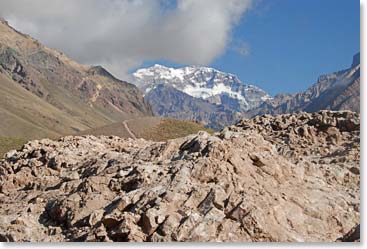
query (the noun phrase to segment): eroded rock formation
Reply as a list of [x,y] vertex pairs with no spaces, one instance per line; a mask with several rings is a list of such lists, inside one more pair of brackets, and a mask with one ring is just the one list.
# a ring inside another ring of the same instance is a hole
[[251,120],[244,120],[212,136],[204,132],[184,138],[162,143],[102,136],[66,137],[56,141],[48,140],[34,141],[27,144],[19,151],[10,151],[0,163],[0,240],[5,241],[255,241],[335,241],[349,232],[360,221],[360,143],[359,139],[360,119],[357,113],[324,111],[312,114],[305,113],[258,117]]

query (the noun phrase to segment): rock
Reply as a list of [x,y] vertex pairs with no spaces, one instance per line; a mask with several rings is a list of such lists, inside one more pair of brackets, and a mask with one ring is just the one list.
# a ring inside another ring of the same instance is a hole
[[122,214],[120,212],[116,212],[118,213],[109,214],[105,216],[101,219],[104,226],[109,230],[118,226],[121,222],[123,218]]
[[15,155],[16,157],[17,151],[16,150],[12,150],[10,151],[5,154],[5,158],[12,159]]
[[181,215],[177,213],[175,213],[168,215],[168,216],[164,222],[163,223],[160,229],[162,234],[165,236],[169,235],[180,225]]
[[198,209],[203,215],[204,215],[209,212],[212,208],[214,199],[215,199],[215,192],[212,190],[210,190],[210,191],[201,203],[199,204]]
[[92,212],[89,217],[88,222],[89,226],[94,226],[99,222],[100,222],[103,216],[104,211],[102,210],[96,210]]
[[180,226],[177,229],[177,233],[173,234],[175,240],[180,241],[188,241],[191,236],[191,231],[201,222],[203,218],[201,214],[195,211],[191,211],[193,212],[182,218]]
[[360,169],[357,167],[351,167],[349,170],[354,174],[359,175],[360,173]]
[[227,127],[223,129],[220,133],[219,137],[222,139],[228,140],[232,138],[234,135],[235,137],[235,133],[231,131],[230,131]]
[[206,132],[198,132],[200,133],[191,140],[187,141],[181,145],[180,150],[185,151],[189,151],[187,152],[191,153],[199,152],[204,149],[205,143],[205,142],[209,137],[210,135]]
[[60,177],[64,178],[67,181],[77,180],[79,179],[79,175],[78,172],[74,171],[70,171],[72,172],[68,171],[65,170],[60,173]]
[[15,238],[12,236],[8,234],[0,234],[0,242],[15,242]]
[[354,117],[349,117],[351,118],[340,118],[337,120],[338,124],[338,129],[339,127],[340,131],[349,131],[349,132],[358,130],[360,129],[360,125],[359,118],[358,119]]
[[158,226],[158,219],[157,219],[159,214],[157,210],[152,208],[150,209],[149,209],[144,213],[143,214],[141,219],[142,229],[147,235],[151,235],[155,230]]
[[351,230],[336,241],[340,242],[360,242],[360,224],[359,224],[355,226],[354,226]]
[[[322,111],[317,113],[305,113],[258,117],[253,119],[244,119],[222,132],[211,135],[204,132],[163,143],[103,136],[65,137],[57,141],[46,140],[32,141],[18,151],[9,153],[0,163],[0,241],[129,241],[142,242],[187,241],[266,242],[274,241],[289,242],[294,241],[319,242],[346,241],[353,236],[344,232],[360,222],[360,146],[359,115],[351,112]],[[124,148],[123,152],[116,152],[117,147]]]
[[137,224],[138,217],[135,216],[130,214],[125,214],[124,218],[120,224],[109,232],[110,236],[110,237],[113,241],[124,242],[129,242],[127,241],[136,242],[142,242],[146,240],[147,236],[146,234],[142,232],[141,228]]
[[254,153],[250,153],[252,154],[249,154],[250,159],[252,160],[254,165],[260,167],[266,166],[265,165],[265,163],[261,156],[257,154]]
[[218,186],[217,185],[214,189],[214,196],[213,205],[217,208],[223,210],[227,199],[228,198],[228,194],[226,192],[222,187]]

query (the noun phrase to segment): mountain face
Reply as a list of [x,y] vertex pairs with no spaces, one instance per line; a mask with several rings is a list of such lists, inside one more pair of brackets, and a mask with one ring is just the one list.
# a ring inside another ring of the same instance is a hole
[[236,111],[244,111],[256,107],[265,100],[270,99],[270,96],[264,91],[256,86],[248,85],[244,85],[235,75],[218,71],[212,68],[195,66],[181,68],[177,69],[165,67],[160,65],[155,65],[152,67],[138,70],[133,74],[134,78],[134,83],[147,94],[159,84],[163,84],[171,86],[193,97],[208,100],[208,102],[218,105],[222,105],[230,107]]
[[0,105],[0,112],[1,122],[0,135],[7,136],[24,136],[31,138],[73,133],[90,128],[96,127],[134,117],[152,115],[151,107],[144,101],[142,94],[134,85],[118,80],[100,66],[92,67],[79,64],[57,51],[44,46],[29,36],[19,33],[2,20],[0,24],[0,91],[1,96]]
[[152,90],[148,92],[145,96],[146,101],[152,106],[156,115],[184,120],[194,120],[200,122],[204,125],[218,130],[227,125],[231,124],[234,120],[238,120],[240,116],[239,114],[228,108],[223,105],[219,105],[213,104],[203,99],[193,97],[168,85],[159,84]]
[[300,111],[313,112],[326,109],[329,110],[349,110],[357,112],[360,112],[360,55],[359,53],[353,57],[353,62],[350,68],[345,70],[325,75],[319,77],[318,82],[306,90],[302,92],[294,94],[279,94],[272,99],[268,100],[258,107],[247,112],[246,115],[250,117],[265,114],[276,114],[300,112]]
[[[214,128],[221,127],[234,122],[236,117],[241,113],[257,107],[265,101],[271,98],[264,90],[252,85],[244,85],[235,75],[221,72],[212,68],[195,66],[174,69],[155,64],[153,67],[138,70],[133,74],[134,82],[145,94],[146,98],[151,105],[156,114],[171,117],[190,118],[194,118],[205,123],[210,127]],[[162,95],[163,87],[165,92],[170,92],[170,96],[176,95],[180,100],[168,99]],[[214,118],[215,113],[209,114],[210,110],[218,110],[220,114],[219,117]],[[177,102],[180,102],[177,107]]]
[[154,142],[141,139],[129,140],[112,136],[70,136],[56,140],[45,139],[29,142],[21,150],[8,152],[0,164],[0,241],[61,242],[73,241],[138,242],[326,242],[359,240],[360,236],[353,231],[360,223],[360,117],[357,113],[324,111],[312,114],[304,113],[257,117],[251,120],[245,119],[213,135],[203,132],[165,142]]

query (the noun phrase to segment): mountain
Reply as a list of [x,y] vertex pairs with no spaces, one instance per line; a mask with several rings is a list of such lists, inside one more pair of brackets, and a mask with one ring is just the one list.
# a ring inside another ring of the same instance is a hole
[[[265,101],[272,98],[265,91],[253,85],[244,85],[235,75],[222,72],[212,68],[196,66],[190,66],[176,69],[167,67],[160,65],[155,65],[149,68],[140,69],[133,73],[133,82],[145,93],[145,97],[152,106],[154,112],[159,115],[170,117],[186,119],[190,118],[204,122],[208,126],[214,128],[222,127],[235,122],[241,113],[257,107]],[[177,97],[180,99],[168,98],[162,93],[163,91],[173,97]],[[214,117],[216,111],[219,113],[218,117]]]
[[193,97],[173,87],[163,84],[159,84],[145,95],[145,99],[152,107],[156,115],[171,118],[185,120],[194,120],[202,123],[206,126],[218,130],[227,125],[232,124],[234,120],[238,120],[240,118],[240,114],[222,105],[213,104],[203,99]]
[[0,27],[0,127],[0,136],[33,138],[58,136],[64,134],[69,134],[123,120],[133,117],[152,116],[152,109],[144,100],[141,92],[132,84],[117,79],[100,66],[88,66],[82,65],[68,58],[62,53],[41,44],[36,40],[27,35],[20,33],[8,25],[6,21],[0,20]]
[[352,66],[348,69],[325,75],[320,76],[317,82],[305,91],[294,94],[280,94],[269,100],[265,101],[262,105],[247,112],[246,115],[250,117],[265,114],[272,114],[291,113],[303,111],[309,112],[313,112],[326,109],[331,110],[349,110],[357,112],[360,112],[360,54],[358,53],[353,58]]
[[164,142],[156,142],[139,139],[132,140],[113,136],[70,136],[55,140],[46,139],[29,142],[17,151],[9,151],[0,163],[0,242],[80,242],[84,241],[125,242],[327,242],[360,240],[358,225],[361,221],[360,197],[360,115],[349,111],[341,112],[322,111],[317,113],[304,113],[257,117],[253,119],[245,119],[212,135],[202,132],[185,137]]
[[211,103],[230,107],[237,111],[242,111],[251,109],[257,106],[265,100],[271,98],[264,90],[252,85],[244,85],[235,75],[222,72],[212,68],[196,66],[192,66],[175,69],[156,64],[152,67],[144,69],[140,69],[133,73],[134,83],[147,94],[155,88],[158,84],[163,84],[171,86],[193,97],[207,100]]

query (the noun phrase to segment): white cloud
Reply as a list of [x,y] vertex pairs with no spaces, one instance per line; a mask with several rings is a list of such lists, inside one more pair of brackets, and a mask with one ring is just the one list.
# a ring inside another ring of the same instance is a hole
[[177,0],[178,3],[166,0],[33,0],[0,0],[0,15],[6,19],[16,28],[35,37],[47,45],[60,50],[80,62],[91,64],[102,64],[119,77],[126,78],[128,70],[138,66],[144,61],[162,59],[184,64],[207,64],[225,51],[231,39],[231,31],[251,5],[252,0]]

